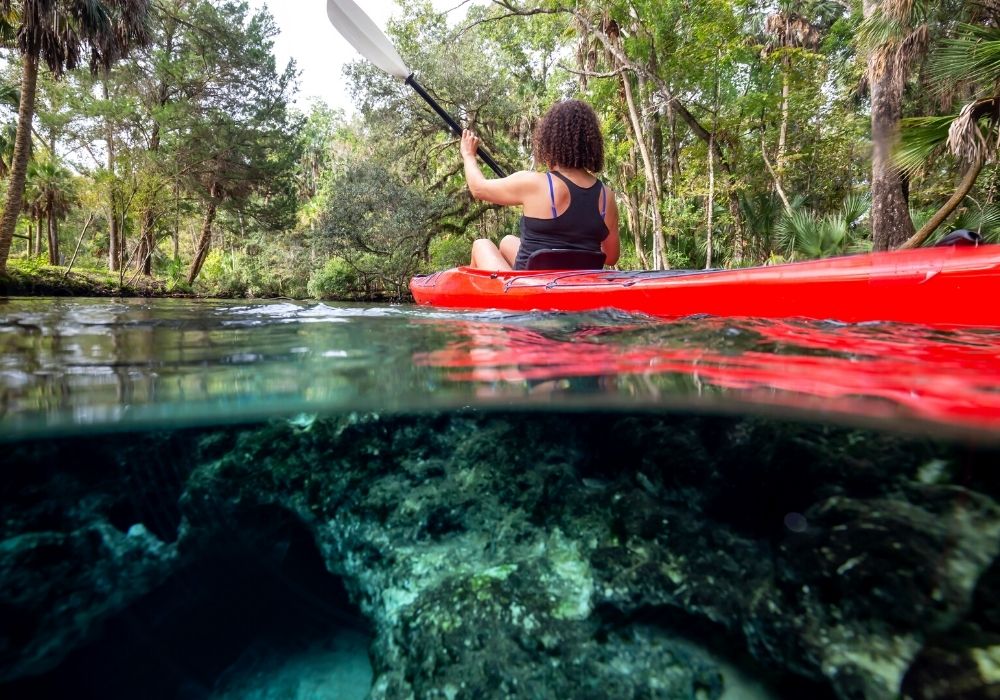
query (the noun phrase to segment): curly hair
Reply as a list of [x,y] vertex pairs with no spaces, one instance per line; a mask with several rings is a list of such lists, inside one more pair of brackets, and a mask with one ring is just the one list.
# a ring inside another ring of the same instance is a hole
[[587,104],[578,100],[566,100],[557,103],[551,107],[536,127],[533,138],[533,148],[536,161],[552,167],[582,168],[594,173],[600,172],[604,166],[604,144],[596,112]]

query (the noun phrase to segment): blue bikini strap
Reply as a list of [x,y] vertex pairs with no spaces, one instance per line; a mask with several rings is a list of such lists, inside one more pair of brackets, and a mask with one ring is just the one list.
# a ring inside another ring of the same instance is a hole
[[605,187],[602,182],[601,199],[601,208],[600,215],[603,219],[605,217],[607,209],[607,192]]
[[557,208],[556,208],[552,175],[549,171],[546,174],[550,191],[550,195],[552,214],[552,218],[558,218]]

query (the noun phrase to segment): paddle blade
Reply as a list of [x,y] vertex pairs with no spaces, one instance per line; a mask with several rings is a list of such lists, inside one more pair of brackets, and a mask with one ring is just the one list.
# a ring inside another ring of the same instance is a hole
[[411,73],[389,40],[372,20],[351,0],[327,0],[328,17],[333,25],[356,50],[382,70],[404,81]]

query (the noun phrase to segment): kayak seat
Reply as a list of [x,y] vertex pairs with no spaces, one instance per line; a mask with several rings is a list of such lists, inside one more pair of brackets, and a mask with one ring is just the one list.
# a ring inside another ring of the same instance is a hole
[[585,251],[569,249],[541,249],[532,253],[527,260],[526,270],[598,270],[603,269],[606,257],[602,251]]
[[937,246],[978,246],[984,241],[980,233],[966,229],[959,229],[953,231],[945,236],[934,245]]

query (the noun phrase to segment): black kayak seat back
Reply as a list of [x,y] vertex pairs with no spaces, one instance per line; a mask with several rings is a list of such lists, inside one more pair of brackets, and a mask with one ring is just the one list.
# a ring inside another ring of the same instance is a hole
[[532,253],[527,260],[526,270],[598,270],[603,269],[606,257],[602,251],[585,251],[569,249],[541,249]]
[[983,242],[983,238],[980,233],[966,229],[959,229],[951,232],[938,241],[934,246],[978,246]]

